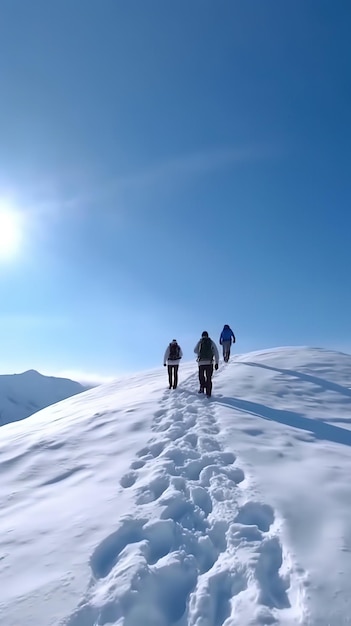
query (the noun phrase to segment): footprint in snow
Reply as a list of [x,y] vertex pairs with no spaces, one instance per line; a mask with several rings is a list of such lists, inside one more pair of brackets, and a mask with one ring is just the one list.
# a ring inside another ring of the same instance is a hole
[[257,502],[249,501],[241,507],[238,514],[235,519],[236,522],[249,526],[253,525],[263,532],[267,532],[270,528],[274,521],[274,512],[271,506]]
[[[92,555],[90,564],[95,585],[104,580],[97,590],[98,603],[90,602],[91,590],[82,604],[72,616],[66,626],[92,626],[123,621],[124,626],[201,626],[225,626],[237,623],[235,598],[247,589],[249,583],[254,585],[259,606],[253,607],[252,617],[256,624],[268,624],[276,622],[273,612],[290,607],[288,592],[290,580],[282,575],[283,551],[278,536],[266,536],[275,521],[275,511],[268,505],[250,500],[239,507],[237,485],[244,480],[245,474],[235,463],[235,454],[221,450],[213,407],[201,418],[192,398],[187,403],[178,398],[176,407],[168,398],[165,407],[154,413],[154,432],[163,432],[163,441],[154,440],[139,451],[128,472],[120,480],[125,489],[139,482],[135,495],[137,504],[145,511],[145,518],[137,519],[131,517],[121,520],[117,530],[100,543]],[[158,514],[159,518],[149,522],[149,503]],[[241,552],[248,550],[247,558],[238,561],[238,548]],[[253,436],[260,434],[259,430],[246,429]],[[150,470],[146,475],[141,470],[147,463]]]

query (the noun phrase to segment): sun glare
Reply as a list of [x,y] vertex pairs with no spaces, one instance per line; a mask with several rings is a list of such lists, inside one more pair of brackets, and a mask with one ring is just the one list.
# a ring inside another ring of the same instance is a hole
[[0,258],[9,258],[15,255],[19,247],[21,236],[21,231],[19,215],[15,210],[4,208],[0,206]]

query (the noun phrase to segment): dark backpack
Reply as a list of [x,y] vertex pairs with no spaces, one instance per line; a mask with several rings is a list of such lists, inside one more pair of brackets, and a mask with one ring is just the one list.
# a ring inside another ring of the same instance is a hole
[[171,343],[169,346],[169,354],[168,359],[171,360],[178,360],[180,357],[180,348],[178,344]]
[[209,337],[205,337],[201,339],[199,350],[199,355],[198,357],[199,361],[203,360],[207,360],[212,361],[213,357],[213,354],[212,341]]

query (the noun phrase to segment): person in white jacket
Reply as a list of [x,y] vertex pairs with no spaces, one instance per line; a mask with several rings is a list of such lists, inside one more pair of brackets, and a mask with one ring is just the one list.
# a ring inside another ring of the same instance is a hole
[[[197,360],[199,367],[199,378],[200,386],[199,393],[204,393],[205,389],[207,397],[211,397],[212,389],[212,382],[213,368],[218,369],[219,358],[219,354],[217,346],[209,336],[207,331],[203,331],[201,338],[196,345],[194,351],[198,356]],[[213,366],[213,358],[215,361],[215,366]]]
[[178,374],[179,364],[183,354],[182,350],[178,343],[176,339],[173,339],[171,343],[167,347],[164,356],[164,366],[167,366],[168,368],[169,390],[170,388],[176,389],[178,384]]

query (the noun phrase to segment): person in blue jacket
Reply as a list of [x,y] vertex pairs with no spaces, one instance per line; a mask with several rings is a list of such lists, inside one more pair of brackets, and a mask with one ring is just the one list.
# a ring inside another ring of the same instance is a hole
[[228,324],[224,325],[224,326],[220,336],[219,342],[223,349],[223,358],[225,362],[229,362],[230,354],[231,344],[236,342],[235,336],[232,330]]

